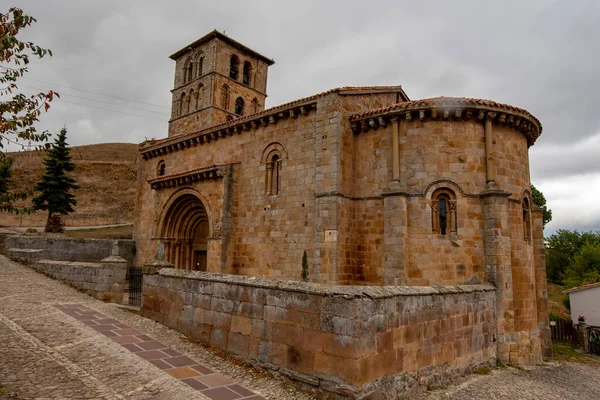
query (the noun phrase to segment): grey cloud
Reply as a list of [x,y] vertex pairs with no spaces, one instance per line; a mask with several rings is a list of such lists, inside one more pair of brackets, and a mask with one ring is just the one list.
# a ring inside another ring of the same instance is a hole
[[[278,62],[270,68],[267,105],[272,106],[343,85],[402,85],[412,99],[444,95],[488,98],[528,109],[542,121],[544,132],[531,151],[532,180],[542,181],[597,172],[593,148],[581,149],[573,145],[600,132],[600,115],[597,111],[597,94],[600,90],[600,58],[596,50],[600,29],[600,3],[594,0],[560,1],[533,0],[527,1],[510,0],[493,3],[473,0],[446,2],[437,0],[407,1],[273,1],[259,0],[237,1],[131,0],[127,1],[20,0],[18,5],[40,21],[24,31],[24,37],[52,49],[56,56],[32,63],[30,77],[69,86],[110,94],[159,106],[129,102],[26,80],[28,84],[56,89],[64,95],[42,119],[40,128],[56,131],[66,123],[71,133],[70,142],[75,145],[98,142],[125,141],[138,142],[147,137],[164,137],[170,108],[174,64],[167,56],[213,29],[226,30],[227,34]],[[74,98],[69,95],[114,102],[114,106]],[[565,147],[565,153],[553,153],[556,147]],[[67,101],[97,107],[91,108],[66,103]],[[97,109],[112,108],[122,113]],[[145,109],[149,111],[134,110],[125,106]]]

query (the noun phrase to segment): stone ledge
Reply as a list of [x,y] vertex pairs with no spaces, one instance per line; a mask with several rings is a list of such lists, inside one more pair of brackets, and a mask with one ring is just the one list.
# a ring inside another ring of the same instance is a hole
[[401,296],[445,295],[495,291],[495,287],[483,284],[471,285],[439,286],[352,286],[332,285],[294,281],[284,281],[275,279],[195,271],[168,268],[164,268],[158,271],[158,275],[165,277],[232,284],[268,289],[276,289],[299,293],[312,294],[335,297],[380,299]]

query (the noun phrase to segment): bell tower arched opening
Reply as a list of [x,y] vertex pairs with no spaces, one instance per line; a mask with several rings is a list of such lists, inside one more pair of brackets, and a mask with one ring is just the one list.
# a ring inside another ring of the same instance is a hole
[[207,241],[210,231],[209,215],[202,201],[192,193],[185,193],[176,198],[170,205],[165,214],[162,224],[161,237],[164,242],[166,259],[178,269],[207,271],[208,252]]

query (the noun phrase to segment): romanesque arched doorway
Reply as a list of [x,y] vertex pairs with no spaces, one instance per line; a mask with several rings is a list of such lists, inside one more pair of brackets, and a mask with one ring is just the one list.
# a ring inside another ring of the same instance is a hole
[[162,222],[161,237],[165,245],[166,259],[177,268],[182,269],[207,271],[207,239],[209,235],[209,216],[203,203],[195,194],[185,193],[177,197],[168,206]]

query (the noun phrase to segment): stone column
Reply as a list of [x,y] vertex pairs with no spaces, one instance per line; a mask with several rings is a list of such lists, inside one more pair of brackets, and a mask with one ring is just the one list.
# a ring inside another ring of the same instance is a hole
[[542,354],[545,360],[550,360],[552,357],[552,351],[551,332],[549,324],[548,312],[547,283],[545,256],[544,238],[543,233],[543,210],[532,205],[532,241],[534,256],[535,284],[536,288],[536,298],[538,325],[542,342]]
[[498,347],[498,359],[505,363],[517,363],[517,345],[514,333],[513,285],[512,276],[511,253],[511,239],[508,227],[509,217],[508,193],[499,190],[482,192],[484,226],[485,280],[496,287],[496,304]]
[[485,147],[486,169],[486,188],[491,189],[496,187],[495,178],[495,171],[494,144],[492,125],[492,121],[495,117],[496,113],[489,112],[485,121]]
[[155,258],[147,263],[142,267],[142,271],[144,275],[153,275],[158,273],[161,268],[173,268],[174,265],[165,260],[165,246],[162,241],[158,243]]
[[273,169],[273,164],[269,162],[267,165],[267,195],[272,195],[272,189]]
[[114,240],[112,247],[110,256],[100,260],[104,271],[110,271],[106,277],[110,281],[115,282],[111,284],[100,284],[96,286],[97,293],[96,297],[105,300],[114,301],[118,303],[124,304],[125,285],[127,270],[127,260],[119,256],[119,249],[118,242]]
[[407,197],[400,194],[394,194],[390,193],[384,197],[384,249],[385,253],[384,264],[384,285],[406,285],[406,274],[408,255],[408,248],[407,244],[408,238],[407,215]]
[[400,147],[399,134],[399,122],[397,118],[392,119],[392,181],[400,181],[400,152],[399,145]]

